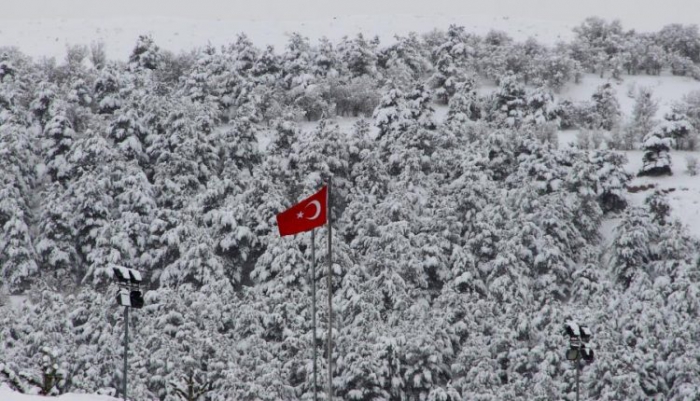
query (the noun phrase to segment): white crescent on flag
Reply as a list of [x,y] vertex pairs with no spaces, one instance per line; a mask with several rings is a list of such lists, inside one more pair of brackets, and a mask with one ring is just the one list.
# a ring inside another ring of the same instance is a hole
[[315,200],[312,200],[307,206],[311,205],[315,206],[316,210],[313,216],[312,216],[306,219],[310,220],[314,220],[318,218],[321,212],[321,206],[319,201]]

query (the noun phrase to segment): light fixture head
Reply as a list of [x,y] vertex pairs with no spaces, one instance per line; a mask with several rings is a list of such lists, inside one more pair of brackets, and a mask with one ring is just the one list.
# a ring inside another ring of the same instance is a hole
[[131,307],[135,308],[140,309],[144,306],[144,299],[141,291],[137,290],[132,290],[129,295],[130,299],[130,303]]
[[581,338],[581,339],[584,343],[588,343],[590,340],[592,336],[591,330],[586,326],[580,326]]
[[117,293],[117,298],[116,296],[119,305],[128,307],[132,306],[131,303],[131,299],[129,291],[126,289],[119,289]]
[[142,276],[140,272],[134,269],[125,268],[125,267],[118,266],[113,268],[113,272],[116,279],[120,284],[130,284],[137,285],[141,284],[142,280]]
[[564,329],[565,333],[570,337],[579,337],[580,335],[580,329],[577,323],[576,323],[572,321],[567,321],[564,327]]
[[127,269],[129,270],[130,280],[131,284],[135,284],[137,285],[141,284],[142,280],[142,276],[140,272],[136,270],[132,269]]
[[594,360],[594,352],[592,349],[583,347],[581,350],[582,357],[585,361],[590,362]]
[[113,271],[115,279],[120,283],[125,284],[129,283],[130,279],[129,269],[119,266],[117,267],[113,267]]
[[578,360],[580,356],[579,349],[577,348],[571,348],[566,351],[566,356],[567,360],[572,361]]

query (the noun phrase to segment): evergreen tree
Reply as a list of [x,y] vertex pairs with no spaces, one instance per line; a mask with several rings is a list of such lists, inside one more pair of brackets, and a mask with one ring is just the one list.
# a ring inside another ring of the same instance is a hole
[[58,89],[55,84],[44,81],[40,82],[36,90],[36,94],[30,105],[31,112],[34,118],[40,125],[43,129],[52,116],[51,107],[57,96]]
[[486,116],[487,120],[501,127],[519,128],[522,123],[526,112],[526,95],[524,87],[517,82],[516,78],[512,75],[508,75],[501,80],[498,91],[488,100],[488,109],[486,110]]
[[596,115],[594,123],[595,127],[610,130],[618,123],[621,114],[619,105],[615,91],[609,82],[598,87],[592,97],[593,102]]
[[138,39],[135,47],[129,57],[129,67],[132,71],[149,70],[154,70],[158,68],[161,61],[161,56],[159,47],[154,42],[153,38],[149,35],[140,35]]
[[658,102],[652,98],[652,93],[650,89],[646,88],[641,88],[635,98],[635,105],[633,110],[632,125],[631,129],[633,130],[636,138],[645,138],[654,128],[656,124],[654,120],[654,117],[658,109]]
[[673,138],[665,137],[661,130],[656,129],[644,136],[643,147],[644,152],[643,157],[643,166],[637,175],[650,175],[654,176],[659,175],[672,175],[671,166],[671,160],[670,151],[674,143]]
[[47,171],[52,180],[64,182],[69,178],[72,167],[71,163],[65,158],[71,148],[76,135],[71,123],[67,117],[65,110],[58,106],[43,131],[42,146],[42,151]]
[[120,80],[120,73],[117,67],[111,64],[101,70],[94,83],[95,104],[97,108],[98,113],[103,114],[111,114],[116,110],[120,108],[122,104],[122,100],[120,94],[122,87]]
[[463,71],[472,50],[466,44],[467,39],[464,27],[459,27],[452,24],[448,30],[445,38],[445,42],[440,44],[432,50],[431,57],[435,66],[435,71],[429,80],[431,88],[434,90],[437,98],[441,103],[446,104],[457,89],[459,83],[466,79],[464,75]]

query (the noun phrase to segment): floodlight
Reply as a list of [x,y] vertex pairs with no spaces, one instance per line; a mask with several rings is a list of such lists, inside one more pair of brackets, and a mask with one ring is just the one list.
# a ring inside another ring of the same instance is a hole
[[589,362],[593,361],[594,357],[594,352],[592,349],[583,347],[585,348],[581,348],[582,358],[585,360]]
[[125,284],[129,282],[130,280],[130,276],[129,269],[122,267],[113,267],[113,272],[116,279],[121,283]]
[[128,307],[133,305],[131,303],[131,298],[129,293],[128,290],[124,289],[120,289],[117,294],[117,300],[119,305]]
[[570,321],[565,324],[565,328],[564,329],[566,333],[569,337],[578,337],[580,334],[579,325],[574,322]]
[[129,274],[130,278],[130,282],[133,284],[140,284],[142,281],[142,276],[140,272],[136,270],[132,269],[128,269]]
[[579,349],[577,348],[571,348],[566,351],[566,356],[567,360],[574,361],[578,360],[579,358]]
[[144,299],[142,293],[138,290],[133,290],[135,291],[131,291],[129,295],[130,299],[130,303],[131,307],[139,309],[143,307],[144,305]]
[[590,329],[586,326],[580,326],[581,335],[581,339],[584,343],[588,343],[590,340],[592,335]]

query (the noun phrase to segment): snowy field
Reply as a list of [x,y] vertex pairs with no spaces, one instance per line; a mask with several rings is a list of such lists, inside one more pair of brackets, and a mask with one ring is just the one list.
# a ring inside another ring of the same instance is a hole
[[12,391],[6,387],[0,387],[0,400],[5,401],[50,401],[48,400],[57,401],[117,401],[117,399],[109,396],[88,394],[66,394],[56,397],[47,397],[35,395],[30,395],[20,394]]
[[683,96],[691,91],[700,90],[700,81],[688,77],[674,76],[666,71],[659,76],[642,75],[632,76],[624,75],[622,81],[610,80],[607,74],[603,79],[595,74],[585,74],[580,84],[569,83],[559,94],[560,98],[576,101],[590,100],[597,87],[611,81],[617,93],[620,106],[624,118],[631,118],[635,101],[633,95],[639,89],[645,87],[652,90],[654,98],[658,100],[659,108],[656,115],[656,119],[661,119],[665,113],[669,112],[673,102],[680,101]]
[[[645,198],[655,190],[667,191],[667,198],[672,209],[671,213],[672,217],[680,220],[696,238],[700,238],[700,175],[691,176],[686,173],[686,157],[693,156],[700,159],[700,151],[691,152],[671,150],[671,155],[674,175],[669,177],[636,177],[641,168],[643,152],[639,150],[633,151],[623,151],[628,160],[626,171],[634,176],[629,185],[637,187],[642,186],[654,185],[653,189],[644,190],[634,193],[627,193],[628,199],[633,205],[642,205]],[[570,146],[576,142],[576,135],[578,131],[577,130],[559,132],[559,140],[560,146]],[[604,223],[601,229],[604,238],[610,238],[613,232],[615,223],[618,219],[614,218],[609,222]]]
[[404,35],[412,31],[427,32],[436,28],[445,29],[451,24],[463,25],[471,32],[484,34],[493,29],[507,31],[517,40],[523,40],[533,36],[543,43],[552,44],[557,41],[571,39],[573,24],[558,23],[542,24],[535,20],[513,17],[498,17],[478,15],[444,15],[430,18],[418,15],[400,15],[390,18],[383,16],[342,16],[309,20],[286,20],[272,21],[265,19],[257,20],[225,19],[203,20],[183,18],[151,17],[133,17],[90,19],[26,19],[2,21],[0,32],[0,44],[17,46],[25,53],[34,57],[63,57],[67,45],[83,44],[88,45],[94,42],[104,42],[109,58],[122,59],[129,55],[139,34],[150,34],[160,47],[175,52],[188,51],[209,43],[217,47],[233,42],[238,34],[244,32],[257,46],[272,45],[280,51],[286,45],[289,32],[298,32],[314,41],[324,36],[336,42],[345,35],[352,35],[361,32],[368,37],[379,36],[383,43],[391,43],[395,35]]
[[[167,2],[168,7],[163,7],[163,2],[152,0],[125,0],[113,3],[97,2],[90,0],[63,0],[56,2],[41,0],[28,0],[20,2],[5,2],[0,18],[0,45],[17,46],[30,56],[64,57],[67,44],[89,44],[96,41],[104,41],[110,58],[125,58],[131,50],[139,34],[151,34],[160,47],[176,52],[190,50],[210,43],[216,46],[231,43],[237,34],[244,32],[258,45],[274,45],[278,50],[285,46],[288,32],[298,32],[314,40],[324,36],[334,40],[361,32],[368,36],[378,35],[387,44],[397,34],[404,34],[411,31],[426,32],[436,28],[445,29],[451,24],[463,25],[470,32],[482,34],[492,29],[505,31],[518,41],[533,37],[548,45],[573,38],[572,28],[588,16],[595,15],[610,19],[619,18],[627,28],[642,31],[654,31],[669,23],[697,23],[700,12],[700,3],[681,0],[630,0],[573,2],[553,0],[472,0],[465,2],[450,0],[435,0],[428,2],[409,2],[398,0],[335,2],[312,0],[265,0],[253,2],[245,0],[202,0],[195,2],[176,0]],[[652,9],[656,12],[629,12]]]

